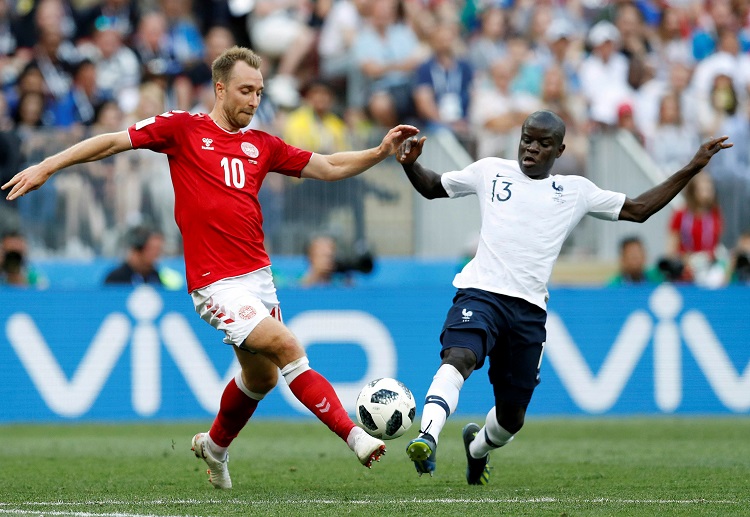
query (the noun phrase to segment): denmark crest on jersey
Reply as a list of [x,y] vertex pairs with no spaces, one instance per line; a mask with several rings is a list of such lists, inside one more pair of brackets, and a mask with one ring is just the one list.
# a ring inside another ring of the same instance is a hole
[[241,147],[242,151],[251,158],[256,158],[259,156],[259,152],[256,146],[248,142],[242,142]]

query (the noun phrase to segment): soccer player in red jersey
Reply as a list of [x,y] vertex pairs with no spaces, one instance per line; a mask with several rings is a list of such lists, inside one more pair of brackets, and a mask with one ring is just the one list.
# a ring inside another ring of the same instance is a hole
[[350,447],[367,468],[385,452],[385,443],[370,436],[352,422],[329,382],[310,367],[305,353],[293,334],[284,326],[270,271],[270,260],[263,246],[262,216],[257,194],[268,171],[298,177],[334,181],[358,175],[396,152],[401,143],[419,133],[414,126],[400,125],[388,131],[379,146],[368,150],[321,155],[291,147],[276,137],[260,131],[245,130],[258,107],[264,86],[259,57],[248,48],[234,47],[227,50],[213,62],[212,71],[216,101],[210,114],[192,114],[176,110],[143,120],[123,131],[95,136],[16,174],[2,189],[11,189],[7,196],[10,201],[40,187],[53,173],[75,164],[98,160],[130,149],[145,148],[168,155],[175,196],[175,217],[183,237],[188,290],[200,317],[225,334],[224,342],[232,345],[242,369],[224,390],[218,413],[210,430],[193,437],[193,451],[209,466],[209,481],[217,488],[232,488],[227,465],[227,448],[252,415],[259,401],[277,384],[279,370],[295,396]]

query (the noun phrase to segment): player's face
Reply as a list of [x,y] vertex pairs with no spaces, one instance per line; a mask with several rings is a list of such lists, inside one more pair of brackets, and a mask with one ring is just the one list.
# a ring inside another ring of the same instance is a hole
[[228,81],[224,88],[223,103],[223,108],[226,119],[236,129],[244,128],[249,124],[259,105],[264,87],[262,74],[256,69],[239,60],[235,65]]
[[531,178],[539,179],[547,177],[557,157],[561,155],[564,149],[553,129],[542,124],[538,124],[533,121],[528,120],[523,126],[518,151],[518,161],[522,172]]

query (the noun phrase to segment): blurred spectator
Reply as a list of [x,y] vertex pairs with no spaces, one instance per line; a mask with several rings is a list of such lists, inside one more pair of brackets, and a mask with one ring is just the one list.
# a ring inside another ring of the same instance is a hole
[[389,127],[406,119],[414,113],[411,92],[412,73],[423,60],[416,35],[408,26],[398,20],[397,0],[381,0],[373,3],[371,13],[365,26],[356,38],[353,51],[357,65],[366,79],[366,86],[363,91],[364,97],[356,102],[357,107],[366,105],[376,124],[383,127]]
[[89,4],[90,7],[82,9],[79,18],[80,22],[77,38],[90,38],[96,31],[107,30],[115,30],[125,42],[129,42],[136,29],[140,17],[139,6],[137,0],[102,0]]
[[38,92],[31,91],[22,94],[18,102],[14,119],[15,124],[17,129],[22,129],[29,130],[42,127],[44,125],[45,105],[45,98],[43,94]]
[[526,38],[519,34],[510,34],[507,41],[508,53],[508,58],[513,65],[514,75],[511,85],[511,91],[526,93],[538,97],[541,95],[544,67],[540,59],[536,48],[532,48]]
[[[327,80],[346,84],[350,79],[352,70],[358,69],[353,61],[352,48],[358,33],[362,30],[366,18],[369,14],[372,2],[368,0],[339,0],[334,2],[328,15],[323,21],[318,42],[318,51],[320,62],[320,76]],[[353,74],[358,77],[361,83],[361,75]],[[361,87],[353,85],[354,90]],[[347,106],[353,104],[347,100]]]
[[621,45],[619,50],[630,60],[637,58],[643,58],[652,52],[652,46],[649,35],[648,28],[644,21],[643,14],[635,3],[627,2],[617,2],[614,20],[614,24],[619,32]]
[[60,0],[44,0],[37,6],[36,15],[37,41],[33,48],[33,61],[38,67],[44,79],[45,87],[45,94],[51,95],[51,100],[58,101],[67,95],[72,81],[70,72],[75,64],[80,61],[80,56],[71,39],[72,35],[67,34],[61,21],[65,15],[65,4]]
[[694,71],[692,83],[696,93],[704,99],[708,99],[714,87],[717,76],[722,75],[728,76],[738,92],[742,92],[741,97],[745,98],[748,84],[750,84],[750,55],[741,52],[739,38],[736,30],[726,29],[719,32],[719,42],[717,52],[698,62]]
[[[173,85],[178,109],[190,111],[197,105],[206,89],[213,99],[213,83],[211,69],[211,64],[226,49],[234,46],[235,40],[230,30],[224,27],[217,26],[211,28],[205,36],[205,51],[201,60],[188,67],[176,77]],[[206,113],[210,111],[210,107],[206,106]]]
[[592,27],[587,37],[592,47],[591,54],[582,62],[579,75],[581,83],[582,91],[589,105],[589,117],[593,122],[606,126],[614,126],[618,120],[618,108],[632,97],[631,90],[627,82],[629,67],[628,59],[618,51],[620,44],[620,35],[616,27],[609,22],[601,21]]
[[[277,199],[283,187],[275,183],[274,175],[268,175],[263,184],[273,181],[271,191],[261,189],[261,203],[275,213],[281,208],[283,212],[283,221],[290,225],[285,230],[275,226],[282,218],[268,214],[264,219],[264,230],[267,229],[273,245],[281,246],[280,237],[289,238],[296,226],[298,233],[306,235],[312,232],[324,232],[344,234],[353,242],[366,244],[365,207],[365,197],[371,194],[384,201],[392,201],[396,197],[390,192],[370,184],[367,180],[357,177],[350,178],[345,182],[323,182],[286,180],[283,202]],[[289,144],[324,154],[343,151],[351,148],[344,121],[331,111],[333,104],[333,91],[325,81],[315,80],[305,90],[304,105],[289,114],[283,134],[284,140]],[[353,227],[351,232],[336,231],[335,215],[343,210],[345,220],[350,221]]]
[[739,112],[740,104],[735,83],[729,74],[720,73],[714,77],[710,91],[710,95],[702,100],[699,106],[699,119],[701,134],[702,138],[707,138],[723,130],[732,118],[746,116]]
[[41,35],[46,32],[53,32],[61,34],[61,39],[70,41],[76,36],[77,26],[75,11],[69,0],[44,0],[37,2],[16,2],[16,9],[19,14],[17,37],[18,41],[18,47],[25,48],[32,48],[37,44]]
[[679,64],[692,67],[695,61],[690,40],[687,37],[688,22],[684,11],[675,6],[667,5],[663,9],[658,27],[655,32],[654,47],[654,53],[657,60],[657,73],[664,79],[673,64]]
[[537,52],[541,63],[544,68],[559,67],[564,74],[565,90],[571,94],[578,94],[581,88],[578,70],[580,65],[579,54],[574,47],[580,42],[574,42],[575,34],[573,25],[565,19],[555,19],[549,25],[545,35],[545,46],[539,48]]
[[665,95],[674,94],[678,96],[680,105],[681,117],[684,124],[699,131],[699,116],[700,104],[699,99],[690,85],[691,68],[683,63],[674,63],[669,66],[665,77],[657,75],[639,88],[634,104],[634,111],[637,125],[642,132],[647,135],[654,132],[659,120],[661,100]]
[[18,74],[28,62],[31,58],[31,54],[28,49],[24,49],[19,46],[19,34],[20,28],[17,19],[15,18],[10,0],[0,0],[0,87],[3,87],[15,81]]
[[163,238],[161,234],[145,226],[138,226],[129,230],[126,236],[128,249],[126,258],[118,267],[108,273],[104,281],[105,284],[125,284],[135,286],[142,284],[148,284],[161,287],[165,286],[159,274],[158,261],[162,254]]
[[740,235],[732,251],[730,270],[730,282],[734,284],[746,285],[750,285],[750,229]]
[[164,13],[167,23],[167,35],[173,56],[180,64],[181,69],[191,66],[200,60],[204,52],[204,44],[202,36],[195,21],[192,16],[192,0],[159,0],[160,10]]
[[473,69],[467,61],[456,56],[459,34],[457,25],[453,22],[442,22],[434,28],[430,38],[433,56],[417,68],[415,75],[415,84],[413,92],[416,114],[426,125],[427,131],[445,127],[450,130],[462,141],[470,141],[468,116],[473,76]]
[[469,41],[469,47],[468,56],[478,76],[484,79],[490,75],[489,70],[493,62],[503,58],[507,55],[507,48],[505,40],[507,29],[507,18],[505,12],[500,6],[491,3],[479,12],[480,25],[479,30]]
[[[332,210],[341,205],[351,207],[356,226],[361,225],[364,233],[364,209],[349,204],[352,187],[364,180],[352,177],[353,183],[325,183],[288,180],[278,175],[269,175],[266,179],[259,195],[266,217],[264,217],[264,234],[274,250],[281,246],[282,220],[308,226],[307,231],[321,231],[320,225],[327,221]],[[290,113],[286,120],[282,138],[291,145],[323,154],[329,154],[350,149],[350,143],[347,136],[347,126],[339,116],[332,112],[334,100],[334,92],[326,81],[318,79],[311,82],[305,88],[303,105]]]
[[722,32],[727,31],[737,32],[745,22],[746,18],[742,17],[742,12],[746,10],[741,2],[730,0],[714,0],[710,2],[694,2],[692,13],[694,18],[691,36],[694,56],[700,61],[711,55],[718,48]]
[[[11,121],[8,119],[0,122],[0,185],[4,184],[8,181],[18,172],[22,169],[23,159],[21,148],[21,141],[16,132],[12,131],[10,125]],[[21,222],[18,215],[18,201],[8,201],[5,196],[0,196],[0,234],[21,227]],[[0,111],[4,102],[4,97],[0,93]]]
[[318,236],[311,239],[304,250],[307,263],[307,269],[303,274],[299,281],[299,285],[306,287],[330,285],[334,283],[336,268],[336,242],[331,236]]
[[730,156],[713,163],[710,172],[715,182],[717,195],[725,220],[725,224],[722,242],[728,249],[732,247],[750,220],[750,146],[748,140],[750,133],[747,106],[740,103],[734,84],[729,75],[720,74],[715,77],[709,104],[702,104],[704,109],[701,113],[701,127],[704,137],[715,134],[731,134],[737,143]]
[[10,85],[5,89],[4,93],[6,100],[8,113],[15,117],[20,99],[23,94],[29,92],[38,93],[44,95],[45,91],[45,86],[44,79],[38,66],[35,63],[29,62],[20,73],[15,84]]
[[695,150],[700,144],[700,137],[696,127],[686,123],[683,117],[680,97],[674,92],[670,92],[662,97],[659,109],[659,120],[652,133],[647,136],[646,149],[659,167],[665,172],[672,172],[679,169],[692,158]]
[[640,285],[659,284],[664,278],[658,268],[648,266],[645,248],[640,238],[636,236],[631,236],[623,239],[620,243],[619,269],[616,275],[615,275],[607,281],[607,286]]
[[16,231],[9,231],[2,234],[0,241],[0,255],[1,259],[0,268],[0,285],[10,285],[14,286],[43,288],[47,287],[47,280],[37,272],[32,266],[27,263],[27,244],[25,239],[22,234]]
[[157,12],[149,12],[141,17],[134,36],[132,48],[136,53],[141,64],[142,75],[162,75],[171,78],[181,71],[181,67],[169,43],[167,19],[163,13]]
[[630,103],[624,102],[619,107],[617,111],[617,122],[616,127],[620,130],[630,133],[641,146],[645,145],[645,137],[638,128],[636,124],[632,106]]
[[135,102],[137,89],[141,79],[141,65],[135,52],[124,44],[121,33],[113,29],[106,28],[95,31],[92,44],[87,44],[81,47],[81,52],[96,65],[96,86],[102,93],[104,97],[117,99],[120,108],[127,112],[133,109]]
[[[146,150],[137,149],[127,153],[115,155],[113,164],[114,224],[119,234],[128,227],[146,222],[162,235],[164,251],[168,256],[181,253],[181,238],[174,219],[174,194],[169,171],[168,160],[166,156]],[[138,103],[134,112],[118,122],[120,127],[128,127],[136,122],[166,111],[166,91],[157,81],[141,84]]]
[[471,104],[471,111],[470,118],[477,138],[477,158],[483,158],[493,156],[504,158],[510,158],[516,155],[521,125],[528,115],[539,108],[540,101],[535,97],[523,92],[513,93],[510,88],[514,73],[513,63],[508,59],[503,59],[493,63],[490,70],[493,83],[491,87],[478,90]]
[[566,145],[565,153],[555,161],[555,174],[572,174],[583,175],[588,152],[588,137],[586,133],[586,108],[584,99],[580,95],[572,94],[567,91],[567,84],[565,74],[562,68],[556,64],[546,69],[544,78],[540,109],[548,109],[558,114],[564,120],[566,127],[565,141]]
[[295,108],[299,102],[299,93],[298,86],[303,78],[299,75],[306,58],[314,48],[316,40],[316,32],[308,24],[312,13],[307,2],[303,0],[256,0],[250,19],[249,32],[253,49],[263,57],[264,76],[270,77],[266,85],[266,92],[276,105],[288,108]]
[[73,71],[73,84],[67,97],[60,104],[57,110],[65,112],[62,118],[76,124],[90,125],[94,123],[97,109],[105,100],[110,100],[111,96],[104,93],[97,85],[97,71],[96,66],[91,60],[85,59],[76,65]]
[[301,148],[308,149],[321,154],[330,154],[350,149],[350,144],[347,137],[347,127],[343,120],[332,111],[335,99],[333,91],[329,83],[321,79],[317,79],[310,82],[305,89],[304,104],[288,115],[283,133],[283,139],[291,145]]
[[720,240],[723,224],[721,212],[717,202],[713,181],[708,173],[702,172],[691,179],[684,191],[685,207],[674,212],[670,221],[667,251],[668,256],[679,260],[685,265],[684,280],[691,280],[700,285],[715,287],[723,284],[725,266],[721,262]]

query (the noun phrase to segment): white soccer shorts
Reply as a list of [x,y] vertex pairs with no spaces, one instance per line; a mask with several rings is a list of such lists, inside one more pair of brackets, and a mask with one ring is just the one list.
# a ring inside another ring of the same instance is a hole
[[218,330],[225,333],[224,342],[239,347],[256,326],[264,319],[270,316],[283,322],[270,267],[267,267],[244,275],[220,280],[190,293],[196,310],[202,319]]

